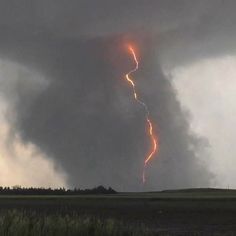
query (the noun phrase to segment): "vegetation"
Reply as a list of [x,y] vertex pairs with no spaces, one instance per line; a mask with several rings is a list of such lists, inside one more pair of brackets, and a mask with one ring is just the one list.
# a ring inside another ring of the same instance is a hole
[[149,235],[172,236],[177,235],[181,236],[202,235],[206,236],[211,235],[236,235],[236,226],[235,222],[236,208],[236,191],[230,190],[185,190],[164,192],[132,193],[100,194],[58,195],[12,195],[14,194],[0,196],[0,235],[12,236],[23,235],[73,235],[112,235]]
[[70,189],[61,188],[57,189],[45,188],[24,188],[20,186],[15,186],[11,188],[9,187],[0,187],[0,195],[71,195],[90,194],[114,194],[117,192],[116,191],[109,187],[110,188],[106,188],[102,186],[99,186],[92,189],[84,189],[86,190],[76,189],[76,188],[72,190]]
[[60,236],[64,235],[73,236],[73,235],[80,236],[104,236],[108,235],[114,236],[137,235],[153,235],[150,230],[142,226],[127,225],[123,223],[113,219],[104,219],[102,220],[98,218],[85,216],[79,216],[78,214],[64,215],[56,214],[58,215],[40,215],[33,212],[29,212],[19,211],[13,210],[15,211],[8,211],[4,214],[0,216],[0,235],[11,236],[20,236],[24,235],[31,236],[45,236],[43,235],[52,236]]

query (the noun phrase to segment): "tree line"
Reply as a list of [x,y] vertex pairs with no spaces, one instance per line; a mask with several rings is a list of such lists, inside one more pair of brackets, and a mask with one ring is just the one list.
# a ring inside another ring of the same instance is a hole
[[15,186],[11,187],[0,187],[0,195],[73,195],[92,194],[113,194],[117,193],[115,190],[110,187],[108,188],[103,187],[105,186],[100,186],[90,189],[82,189],[76,188],[72,189],[58,188],[53,189],[51,188],[41,188],[29,187],[29,188],[18,186]]

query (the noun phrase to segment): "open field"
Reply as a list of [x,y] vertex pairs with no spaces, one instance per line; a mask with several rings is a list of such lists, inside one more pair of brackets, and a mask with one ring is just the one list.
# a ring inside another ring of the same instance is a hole
[[[232,190],[212,190],[201,189],[197,190],[173,191],[149,193],[122,193],[111,195],[92,195],[70,196],[0,196],[0,224],[4,224],[7,218],[10,225],[16,227],[18,221],[28,222],[28,227],[35,228],[31,225],[37,225],[38,228],[46,227],[45,222],[51,222],[54,228],[64,225],[67,230],[71,227],[77,227],[81,229],[86,226],[82,234],[80,234],[76,231],[66,235],[86,235],[86,229],[91,231],[88,235],[105,235],[109,227],[110,232],[106,235],[148,235],[236,235],[236,191]],[[62,229],[59,232],[69,232]],[[92,231],[89,224],[93,224]],[[58,233],[52,234],[50,235],[59,235]],[[33,235],[28,232],[27,235]]]

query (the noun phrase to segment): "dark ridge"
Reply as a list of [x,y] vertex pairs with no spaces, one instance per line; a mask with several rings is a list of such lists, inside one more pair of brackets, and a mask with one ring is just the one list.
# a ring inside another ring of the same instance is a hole
[[71,189],[59,188],[55,189],[49,188],[37,188],[29,187],[31,188],[26,188],[19,186],[13,186],[12,188],[8,187],[0,187],[0,195],[71,195],[100,194],[116,194],[117,192],[113,189],[111,187],[107,188],[100,186],[90,189],[81,189],[77,188]]

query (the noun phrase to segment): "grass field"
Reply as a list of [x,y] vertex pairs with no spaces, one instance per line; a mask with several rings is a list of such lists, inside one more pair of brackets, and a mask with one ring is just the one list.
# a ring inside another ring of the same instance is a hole
[[0,235],[236,235],[236,191],[232,190],[221,190],[199,189],[197,190],[186,190],[146,193],[122,193],[111,195],[92,195],[70,196],[0,196]]

